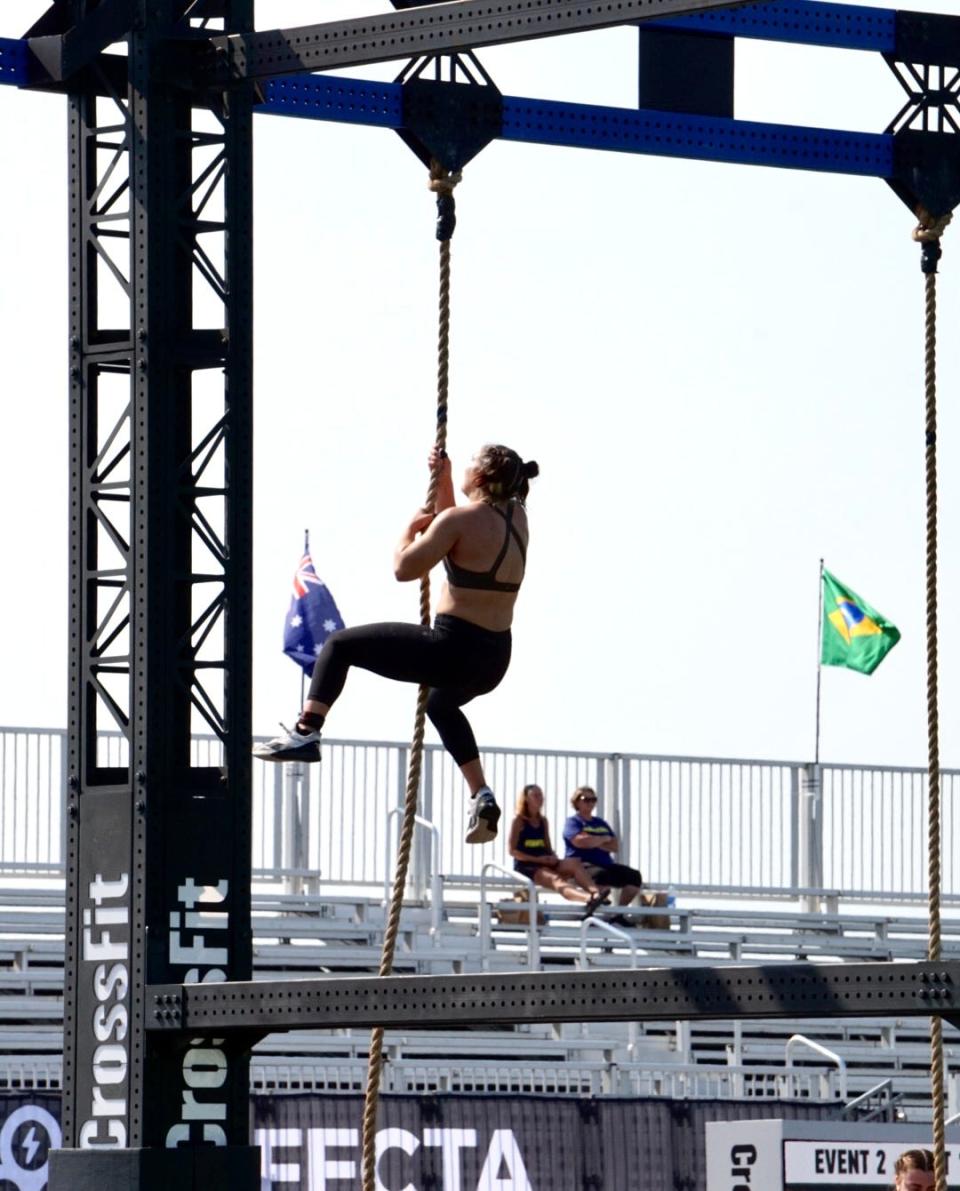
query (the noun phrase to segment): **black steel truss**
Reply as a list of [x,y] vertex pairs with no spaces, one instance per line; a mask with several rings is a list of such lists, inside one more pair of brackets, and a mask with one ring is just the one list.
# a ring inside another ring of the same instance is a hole
[[421,9],[282,30],[211,38],[199,61],[199,77],[220,86],[237,79],[263,79],[301,71],[324,70],[535,39],[720,8],[736,8],[751,0],[458,0]]
[[[153,1051],[142,1028],[146,983],[156,979],[243,979],[251,971],[249,794],[252,426],[251,99],[244,94],[190,96],[155,68],[159,45],[208,21],[184,0],[154,3],[130,37],[125,87],[97,65],[70,81],[71,301],[71,704],[69,717],[64,1136],[66,1145],[126,1149],[193,1145],[242,1146],[247,1137],[247,1058],[202,1036]],[[70,14],[75,35],[119,8],[73,0]],[[218,29],[250,29],[252,0],[228,0]],[[211,757],[191,756],[191,732],[198,727],[213,729],[220,744]],[[51,1187],[75,1187],[82,1174],[75,1169],[51,1178]],[[198,1053],[216,1076],[198,1083],[192,1073]]]
[[478,974],[458,976],[339,978],[244,983],[218,987],[195,985],[150,988],[147,1029],[155,1033],[212,1030],[222,1033],[374,1025],[402,1028],[533,1022],[560,1022],[804,1017],[943,1016],[955,1022],[960,1016],[960,961],[933,964],[824,964],[794,963],[754,967],[696,967],[590,971]]

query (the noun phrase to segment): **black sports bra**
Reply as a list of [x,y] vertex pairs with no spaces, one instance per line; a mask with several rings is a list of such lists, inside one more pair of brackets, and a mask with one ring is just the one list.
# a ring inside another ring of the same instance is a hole
[[526,548],[522,539],[513,524],[513,515],[516,505],[511,502],[506,513],[492,505],[490,507],[505,519],[505,533],[503,545],[492,566],[487,571],[479,572],[466,569],[459,566],[448,557],[444,557],[443,562],[450,585],[461,588],[510,593],[516,593],[520,587],[520,581],[515,583],[499,581],[495,577],[506,556],[512,536],[518,547],[525,567]]

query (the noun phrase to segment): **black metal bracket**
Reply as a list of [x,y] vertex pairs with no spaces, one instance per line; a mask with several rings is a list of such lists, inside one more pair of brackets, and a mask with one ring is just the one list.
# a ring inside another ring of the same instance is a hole
[[639,108],[686,114],[733,118],[734,112],[735,38],[696,31],[686,32],[646,28],[641,23],[638,27],[639,62],[638,103]]
[[916,214],[921,207],[935,217],[947,214],[960,203],[960,21],[957,17],[898,11],[896,21],[896,50],[884,57],[906,93],[907,99],[885,131],[894,134],[894,176],[889,183],[896,194]]
[[397,132],[415,154],[429,168],[434,161],[451,173],[459,171],[488,144],[502,134],[502,96],[489,75],[475,56],[468,52],[445,55],[431,55],[416,59],[407,65],[395,81],[402,85],[403,107],[403,126]]
[[960,1012],[960,961],[938,963],[897,964],[883,963],[830,965],[795,963],[755,967],[690,968],[488,974],[457,976],[341,978],[150,987],[147,996],[147,1031],[218,1032],[380,1025],[397,1028],[497,1023],[758,1018],[904,1016],[942,1015],[952,1021]]
[[[31,36],[29,40],[29,49],[52,82],[62,82],[93,63],[108,46],[125,37],[135,27],[136,19],[134,0],[102,0],[101,4],[90,12],[81,23],[63,33]],[[61,11],[55,8],[52,13]]]

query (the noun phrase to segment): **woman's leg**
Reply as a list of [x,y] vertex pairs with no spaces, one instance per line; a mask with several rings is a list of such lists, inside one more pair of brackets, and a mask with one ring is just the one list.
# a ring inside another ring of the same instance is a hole
[[268,761],[302,760],[315,763],[320,760],[320,732],[327,713],[342,691],[350,666],[358,666],[394,680],[430,685],[449,684],[461,680],[462,667],[446,636],[429,627],[395,622],[384,622],[337,631],[328,638],[315,664],[309,695],[295,729],[254,749],[254,755]]
[[478,758],[460,765],[460,769],[472,796],[476,796],[480,790],[489,789],[480,760]]
[[567,883],[555,868],[537,868],[532,878],[535,884],[551,891],[558,893],[567,900],[578,902],[582,904],[591,900],[590,894]]
[[560,861],[556,871],[562,876],[573,880],[591,895],[597,894],[600,890],[600,886],[590,876],[581,862],[575,858],[567,858]]
[[446,688],[435,688],[430,691],[427,703],[427,714],[436,729],[445,748],[459,766],[472,795],[487,787],[476,740],[469,722],[461,709],[461,703],[469,701],[472,695],[463,696],[465,692]]
[[325,716],[341,693],[351,666],[356,666],[394,680],[435,686],[463,679],[456,669],[456,659],[443,638],[433,628],[396,622],[384,622],[340,630],[328,637],[316,662],[304,711]]
[[485,777],[475,738],[469,723],[459,706],[471,698],[476,692],[436,688],[430,691],[427,704],[427,713],[438,732],[444,746],[458,764],[471,794],[471,806],[465,842],[472,844],[488,842],[496,836],[501,812]]

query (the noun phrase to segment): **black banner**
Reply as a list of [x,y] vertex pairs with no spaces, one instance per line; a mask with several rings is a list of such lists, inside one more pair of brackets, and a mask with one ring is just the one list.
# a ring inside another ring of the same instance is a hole
[[[377,1139],[379,1191],[706,1191],[705,1124],[708,1120],[753,1118],[836,1119],[839,1110],[829,1105],[598,1098],[578,1100],[546,1096],[387,1096],[381,1098]],[[254,1142],[262,1147],[262,1191],[353,1191],[360,1183],[362,1151],[362,1096],[328,1096],[253,1097]]]
[[[705,1121],[743,1118],[837,1119],[837,1108],[827,1105],[598,1098],[578,1100],[546,1096],[386,1096],[381,1098],[378,1134],[378,1191],[705,1191]],[[262,1191],[355,1191],[361,1179],[361,1095],[280,1095],[251,1097],[251,1139],[262,1148]],[[60,1096],[56,1093],[1,1093],[0,1098],[0,1191],[46,1191],[48,1150],[60,1145]]]

